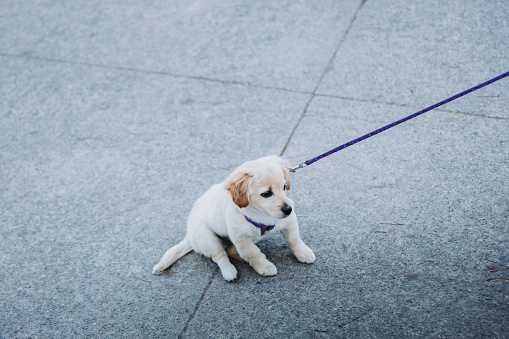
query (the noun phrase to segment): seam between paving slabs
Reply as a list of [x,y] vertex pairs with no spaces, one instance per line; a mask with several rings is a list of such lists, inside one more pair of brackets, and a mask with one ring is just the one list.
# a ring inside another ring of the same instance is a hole
[[15,54],[8,54],[0,52],[0,56],[4,57],[33,60],[54,63],[99,68],[113,70],[126,71],[146,74],[168,76],[172,77],[213,82],[227,84],[247,86],[265,89],[282,91],[303,94],[309,94],[310,92],[277,87],[265,86],[263,85],[250,83],[245,81],[241,81],[218,79],[200,76],[187,75],[163,71],[151,70],[129,67],[108,65],[66,60],[33,56],[22,54],[17,55]]
[[[386,105],[400,107],[406,107],[418,110],[420,110],[424,107],[420,106],[415,106],[407,104],[403,104],[395,102],[387,102],[370,99],[364,99],[349,97],[325,94],[320,94],[318,93],[314,95],[317,97],[324,97],[336,99],[353,101],[360,102],[373,103]],[[432,110],[435,111],[444,112],[448,113],[459,114],[484,118],[502,120],[509,120],[509,118],[495,116],[491,116],[483,114],[453,110],[449,110],[441,108],[436,108]]]
[[[305,107],[303,112],[300,117],[296,125],[293,129],[281,153],[281,156],[286,149],[293,135],[304,115],[312,100],[316,95],[317,90],[326,73],[327,73],[330,68],[331,64],[336,56],[339,49],[344,41],[346,36],[350,30],[356,18],[359,11],[362,7],[366,0],[362,0],[359,7],[355,13],[348,27],[338,45],[334,53],[317,83]],[[193,312],[186,323],[186,324],[182,331],[178,337],[179,339],[184,338],[185,335],[200,306],[208,291],[208,290],[218,273],[218,269],[217,266],[208,283],[203,292],[201,297],[195,307]]]
[[[312,100],[315,96],[318,88],[325,75],[328,71],[333,61],[336,56],[338,51],[346,37],[352,26],[356,18],[358,13],[362,7],[366,0],[362,0],[349,25],[338,45],[334,53],[317,83],[305,107],[303,112],[300,117],[296,125],[293,129],[280,155],[282,155],[286,149],[293,135],[304,115]],[[184,328],[178,337],[179,339],[184,338],[188,328],[200,306],[208,291],[208,290],[218,273],[218,268],[216,267],[215,271],[204,290],[200,299],[195,307],[194,311],[189,318]]]
[[[215,82],[225,84],[229,84],[243,86],[247,86],[264,89],[288,92],[290,93],[305,94],[312,95],[306,105],[304,110],[294,128],[281,154],[282,155],[289,143],[291,138],[302,118],[306,113],[308,107],[314,97],[323,97],[362,102],[375,103],[380,104],[419,109],[422,107],[413,106],[406,104],[401,104],[394,102],[387,102],[374,100],[340,96],[336,95],[315,93],[325,74],[329,71],[330,63],[329,64],[319,80],[318,84],[313,92],[295,90],[286,88],[266,86],[247,82],[228,80],[217,79],[199,76],[195,76],[172,73],[162,71],[146,70],[120,66],[113,66],[81,62],[77,62],[64,60],[47,58],[24,55],[16,55],[0,53],[1,57],[33,60],[45,62],[91,67],[114,70],[124,71],[181,78],[193,80]],[[452,113],[491,119],[504,120],[508,121],[509,118],[479,114],[468,112],[440,109],[434,109],[437,111]],[[5,61],[0,64],[4,65]],[[333,57],[331,61],[335,59]]]
[[[324,97],[328,98],[344,100],[360,102],[381,104],[384,105],[400,107],[409,108],[417,110],[421,110],[424,106],[415,106],[407,104],[402,104],[394,102],[387,102],[369,99],[363,99],[350,97],[346,97],[334,95],[322,94],[317,93],[314,97]],[[459,114],[469,116],[473,116],[483,118],[509,121],[509,118],[496,116],[492,116],[483,114],[453,110],[449,110],[441,108],[436,108],[432,110],[446,113]]]
[[306,114],[310,104],[315,97],[319,86],[323,80],[326,74],[330,71],[332,63],[335,59],[338,52],[356,20],[358,14],[361,9],[366,1],[367,0],[362,0],[360,4],[350,22],[347,28],[327,65],[321,75],[314,89],[311,94],[309,99],[305,106],[303,111],[300,116],[296,124],[292,130],[280,154],[281,157],[285,152],[303,118]]
[[[328,64],[317,83],[307,103],[301,116],[296,125],[292,131],[290,136],[281,153],[282,156],[295,131],[298,126],[300,121],[304,115],[310,103],[316,94],[319,85],[330,68],[330,66],[334,59],[338,51],[350,29],[356,17],[358,12],[366,0],[362,0],[361,3],[340,42]],[[200,298],[181,333],[179,334],[178,339],[184,338],[184,337],[190,324],[194,318],[206,294],[214,279],[218,273],[218,269],[216,266],[214,273],[211,277]]]
[[213,281],[217,275],[219,271],[219,267],[216,267],[208,283],[204,289],[200,298],[195,306],[195,307],[192,313],[189,317],[184,327],[178,337],[180,339],[184,338],[185,335],[188,329],[190,324],[194,318],[199,308],[205,297],[205,296]]

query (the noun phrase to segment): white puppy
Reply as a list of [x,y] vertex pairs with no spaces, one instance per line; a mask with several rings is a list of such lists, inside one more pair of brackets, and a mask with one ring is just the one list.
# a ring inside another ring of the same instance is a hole
[[[293,211],[293,202],[286,195],[285,190],[290,189],[290,181],[287,163],[279,157],[269,156],[245,163],[235,170],[224,182],[214,185],[196,201],[189,215],[187,223],[187,234],[181,242],[167,251],[153,270],[153,274],[159,273],[170,266],[178,259],[192,250],[211,258],[218,265],[225,280],[232,281],[237,277],[237,270],[231,263],[228,257],[245,260],[262,276],[274,276],[278,271],[254,243],[277,232],[281,232],[286,239],[291,250],[299,261],[305,263],[312,263],[316,260],[314,253],[300,238],[296,215]],[[233,244],[225,250],[219,237],[229,238]]]

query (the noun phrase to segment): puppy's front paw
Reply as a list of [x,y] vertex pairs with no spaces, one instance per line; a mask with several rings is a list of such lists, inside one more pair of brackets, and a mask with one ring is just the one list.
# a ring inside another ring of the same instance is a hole
[[273,276],[277,274],[277,269],[275,265],[267,260],[265,260],[265,262],[260,263],[253,266],[253,267],[257,273],[265,277],[269,276]]
[[310,264],[315,262],[316,258],[313,252],[309,247],[305,246],[306,247],[301,247],[297,252],[296,250],[294,254],[300,263],[306,263]]

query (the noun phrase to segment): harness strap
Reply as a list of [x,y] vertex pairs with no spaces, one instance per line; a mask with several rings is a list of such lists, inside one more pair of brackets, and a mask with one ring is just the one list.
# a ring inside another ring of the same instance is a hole
[[255,222],[245,215],[244,214],[244,218],[250,223],[261,230],[261,235],[264,235],[265,232],[274,229],[275,225],[267,225],[260,223]]

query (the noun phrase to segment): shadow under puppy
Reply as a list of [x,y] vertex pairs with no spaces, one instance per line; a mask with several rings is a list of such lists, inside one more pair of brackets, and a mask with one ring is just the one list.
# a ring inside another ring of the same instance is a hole
[[[181,242],[167,251],[153,270],[153,274],[159,273],[170,266],[178,259],[192,250],[212,259],[218,265],[225,280],[232,281],[237,277],[237,270],[231,263],[228,257],[247,261],[261,276],[272,276],[277,274],[277,267],[268,260],[254,243],[277,232],[282,232],[291,250],[301,263],[313,263],[316,259],[314,253],[301,239],[296,215],[293,211],[293,201],[286,196],[286,190],[290,189],[290,181],[287,162],[275,155],[243,163],[222,183],[214,185],[196,201],[189,215],[187,223],[187,234]],[[225,250],[219,237],[229,238],[232,244]]]

